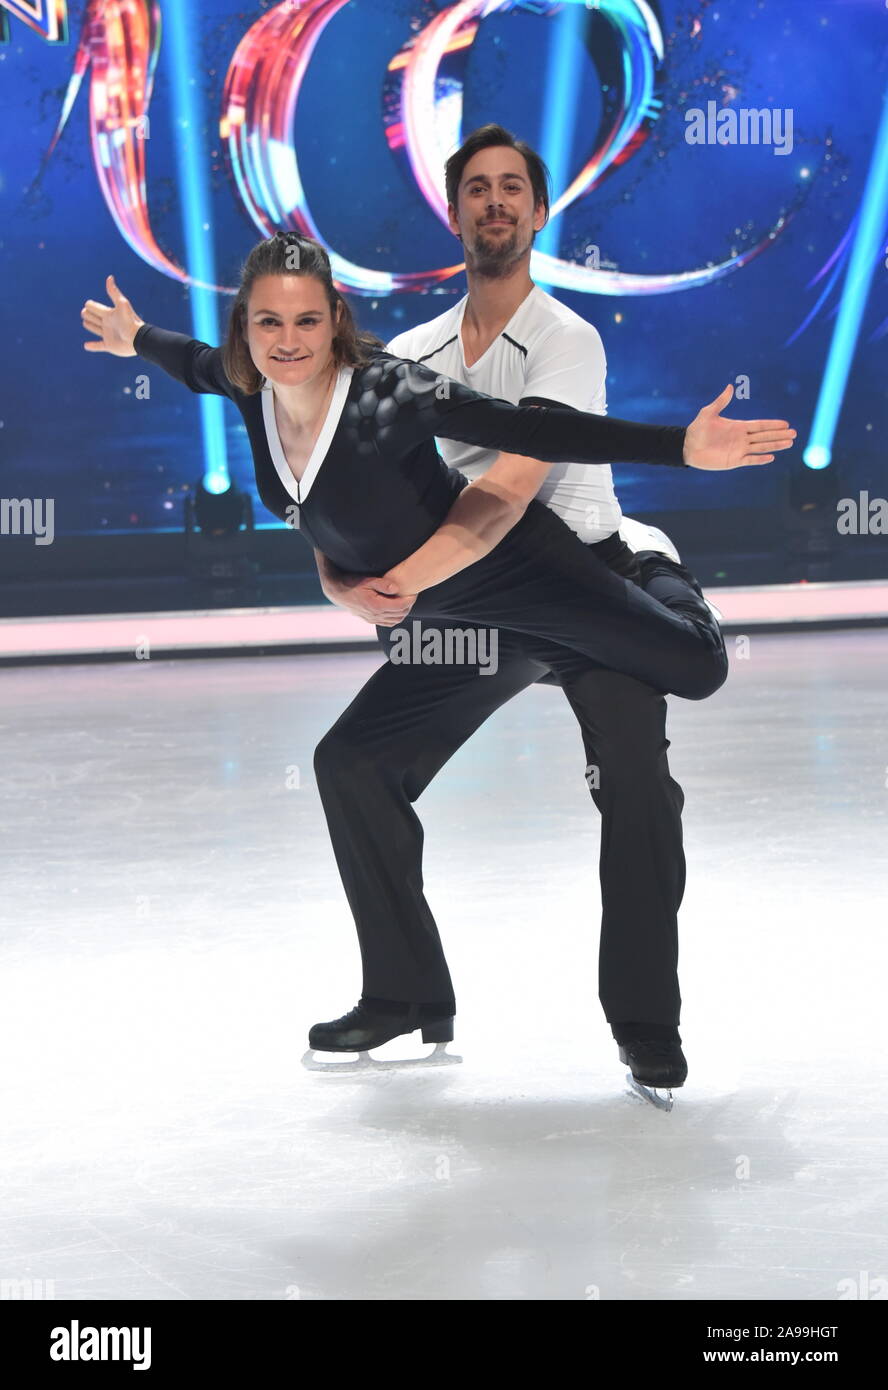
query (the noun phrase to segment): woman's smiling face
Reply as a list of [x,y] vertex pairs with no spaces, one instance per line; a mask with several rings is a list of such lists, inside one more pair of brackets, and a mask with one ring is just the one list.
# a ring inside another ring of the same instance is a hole
[[245,335],[253,362],[259,372],[274,383],[283,386],[301,385],[324,373],[332,362],[335,325],[323,283],[309,274],[261,275],[254,281],[247,306]]

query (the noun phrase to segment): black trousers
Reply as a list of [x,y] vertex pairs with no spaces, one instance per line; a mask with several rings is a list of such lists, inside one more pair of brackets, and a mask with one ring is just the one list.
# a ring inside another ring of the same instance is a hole
[[594,546],[585,544],[558,516],[540,502],[532,501],[520,522],[488,555],[447,580],[420,593],[411,615],[507,630],[567,648],[600,665],[644,681],[660,691],[692,699],[707,698],[724,683],[727,673],[727,658],[720,628],[692,583],[640,587],[608,566]]
[[[605,668],[567,648],[499,628],[496,672],[480,675],[478,665],[386,663],[372,677],[319,744],[313,764],[338,866],[357,929],[363,967],[363,997],[394,1002],[431,1004],[455,1012],[454,991],[434,917],[423,893],[423,829],[412,805],[447,760],[496,709],[538,679],[561,685],[581,726],[592,796],[602,816],[600,875],[602,895],[599,995],[607,1020],[678,1024],[679,1012],[677,915],[686,882],[681,830],[682,790],[669,773],[663,693],[630,676]],[[706,608],[692,587],[668,565],[646,577],[647,590],[659,603]],[[580,546],[601,569],[638,579],[634,558],[615,536],[597,546]],[[433,590],[426,590],[406,622],[421,616],[423,629],[448,626],[439,615],[425,617],[416,610]],[[379,628],[380,640],[390,649],[396,629]],[[724,653],[720,632],[714,645]]]

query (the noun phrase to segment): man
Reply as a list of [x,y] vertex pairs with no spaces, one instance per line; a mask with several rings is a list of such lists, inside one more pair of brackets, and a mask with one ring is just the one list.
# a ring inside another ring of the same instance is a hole
[[[687,1073],[679,1032],[677,915],[686,882],[681,829],[682,790],[668,772],[665,698],[650,687],[560,648],[500,631],[497,669],[480,674],[465,667],[404,668],[404,700],[417,713],[394,730],[367,729],[357,710],[347,709],[316,751],[315,768],[337,859],[361,940],[366,990],[356,1011],[310,1030],[310,1046],[323,1050],[363,1050],[422,1025],[426,1042],[453,1035],[446,1025],[454,1010],[452,987],[432,915],[422,892],[422,828],[411,806],[443,764],[496,708],[538,679],[561,685],[581,728],[592,797],[602,816],[600,875],[603,908],[599,965],[599,998],[615,1038],[636,1079],[650,1086],[681,1086]],[[532,283],[528,270],[533,239],[548,218],[547,170],[535,152],[498,125],[487,125],[471,134],[445,166],[451,231],[463,242],[469,293],[440,317],[392,339],[388,349],[485,393],[520,404],[550,401],[604,414],[606,362],[597,330]],[[645,586],[654,597],[683,587],[698,604],[700,591],[661,532],[623,522],[639,555],[620,537],[621,516],[609,466],[549,465],[509,456],[537,499],[550,507],[615,570]],[[381,641],[409,612],[413,600],[393,595],[394,584],[342,575],[316,551],[322,586],[329,599],[377,625]],[[474,479],[508,457],[441,439],[444,460]],[[431,704],[422,692],[435,682]]]

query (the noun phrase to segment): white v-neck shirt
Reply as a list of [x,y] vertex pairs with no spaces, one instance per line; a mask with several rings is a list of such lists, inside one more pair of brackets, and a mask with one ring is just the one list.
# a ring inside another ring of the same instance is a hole
[[288,464],[279,433],[274,409],[273,386],[267,379],[261,389],[263,421],[270,454],[281,481],[291,497],[298,503],[304,502],[329,450],[331,442],[344,408],[354,368],[349,366],[340,369],[323,425],[307,462],[301,479],[297,480]]
[[[606,414],[606,359],[599,331],[559,301],[535,285],[493,342],[475,364],[467,367],[461,333],[468,295],[439,317],[396,336],[388,343],[388,351],[399,357],[415,360],[480,392],[518,404],[526,398],[540,397],[594,413]],[[601,540],[618,530],[622,517],[609,464],[554,463],[536,498],[550,507],[587,543]],[[440,438],[437,445],[445,461],[471,479],[481,476],[494,463],[498,452]]]

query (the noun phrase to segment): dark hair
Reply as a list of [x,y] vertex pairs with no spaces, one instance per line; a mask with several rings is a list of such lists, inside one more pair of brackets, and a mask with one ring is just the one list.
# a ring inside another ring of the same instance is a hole
[[505,146],[515,149],[525,160],[532,187],[534,204],[543,203],[547,221],[549,216],[551,176],[546,164],[530,145],[516,137],[502,126],[494,123],[490,123],[475,129],[445,163],[445,180],[446,196],[449,204],[456,206],[460,182],[467,164],[480,150],[495,146]]
[[[228,379],[245,394],[250,395],[260,390],[265,379],[253,362],[245,335],[247,306],[254,281],[261,276],[294,274],[315,277],[324,286],[336,329],[332,344],[333,358],[337,367],[365,365],[369,361],[371,348],[385,346],[376,335],[358,329],[348,303],[334,286],[329,258],[325,250],[317,241],[292,231],[278,233],[254,246],[242,267],[240,285],[231,310],[223,353],[223,365]],[[335,319],[339,308],[338,325]]]

